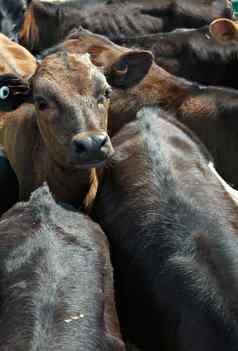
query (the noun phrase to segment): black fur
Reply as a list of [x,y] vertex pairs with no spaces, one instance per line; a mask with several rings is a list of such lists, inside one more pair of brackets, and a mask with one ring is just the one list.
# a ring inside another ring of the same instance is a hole
[[137,116],[137,121],[126,126],[112,139],[116,152],[112,164],[105,173],[94,210],[95,216],[108,236],[112,251],[112,260],[115,272],[117,299],[124,333],[143,351],[151,350],[204,351],[236,351],[238,342],[238,307],[236,301],[238,290],[238,235],[237,222],[238,210],[208,167],[209,157],[197,140],[171,117],[157,110],[146,109]]
[[0,215],[1,215],[5,212],[18,201],[19,186],[18,183],[16,175],[13,170],[2,148],[0,148]]
[[107,242],[101,229],[86,216],[78,213],[71,208],[56,204],[46,186],[35,191],[28,203],[20,203],[5,214],[0,224],[0,318],[1,351],[13,350],[17,351],[44,350],[86,351],[103,350],[124,350],[122,342],[117,338],[116,334],[111,334],[105,322],[106,318],[111,318],[110,313],[114,310],[107,307],[109,302],[111,308],[110,293],[113,297],[112,282],[112,275]]
[[80,25],[96,33],[103,34],[113,39],[119,36],[124,37],[128,35],[152,33],[171,30],[178,27],[196,27],[210,23],[212,19],[223,16],[231,18],[231,14],[227,9],[225,5],[225,0],[216,1],[212,0],[207,0],[206,3],[200,5],[197,0],[188,3],[184,0],[179,0],[172,6],[170,0],[166,0],[161,4],[139,3],[111,4],[90,6],[82,9],[77,6],[71,6],[66,3],[61,4],[47,3],[41,3],[33,0],[31,3],[39,30],[39,41],[37,42],[32,38],[29,42],[20,37],[20,42],[35,53],[54,45],[64,39],[71,29]]
[[16,39],[16,34],[19,30],[22,24],[27,3],[23,0],[0,0],[0,32],[1,32],[9,37],[13,39]]
[[115,40],[117,43],[122,44],[128,47],[140,47],[144,49],[151,50],[154,54],[156,63],[171,73],[203,84],[226,86],[238,89],[237,77],[238,57],[238,44],[223,45],[218,42],[210,35],[208,26],[197,29],[189,29],[177,30],[167,33],[161,33],[149,35],[131,37]]

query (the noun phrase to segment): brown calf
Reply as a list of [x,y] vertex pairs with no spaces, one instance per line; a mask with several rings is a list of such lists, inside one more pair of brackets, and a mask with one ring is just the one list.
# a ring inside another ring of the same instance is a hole
[[[93,62],[105,72],[109,83],[113,88],[109,113],[109,131],[112,136],[124,125],[136,117],[136,113],[142,106],[160,106],[175,113],[176,117],[194,131],[208,148],[214,158],[216,167],[220,174],[238,189],[238,168],[237,159],[238,141],[237,137],[238,91],[230,89],[202,86],[174,76],[152,62],[148,52],[143,51],[143,64],[140,58],[140,50],[128,49],[114,44],[108,39],[85,30],[72,33],[71,40],[67,45],[80,52],[89,52]],[[135,82],[140,74],[140,80],[131,87],[131,82]],[[141,71],[142,67],[146,66],[147,70]],[[145,75],[148,72],[144,80],[141,72]]]
[[[76,205],[82,202],[89,190],[91,183],[91,191],[93,196],[97,183],[95,172],[95,168],[102,166],[112,154],[113,150],[107,132],[107,113],[110,89],[103,74],[91,63],[88,53],[84,55],[61,53],[57,53],[46,58],[39,66],[29,86],[27,82],[19,80],[19,84],[23,85],[28,91],[18,91],[18,96],[24,95],[26,99],[34,103],[24,103],[15,111],[5,114],[1,122],[0,135],[0,142],[4,147],[7,156],[18,178],[20,189],[20,199],[27,199],[32,191],[46,180],[51,190],[58,200]],[[11,90],[17,89],[17,84]]]
[[[1,84],[0,97],[1,111],[7,111],[8,109],[7,107],[8,105],[5,100],[8,96],[10,92],[9,91],[4,84],[6,74],[13,74],[19,77],[26,79],[32,76],[36,70],[37,66],[36,60],[25,48],[18,44],[12,41],[4,35],[0,33],[0,86]],[[14,102],[11,104],[14,105]]]
[[[0,34],[0,75],[11,74],[15,74],[19,77],[25,78],[29,77],[33,75],[35,71],[37,66],[35,58],[24,48],[11,40],[2,34]],[[14,204],[18,198],[18,185],[16,177],[6,158],[3,150],[1,148],[0,153],[0,214],[1,214]],[[5,104],[5,99],[7,96],[9,91],[4,86],[2,79],[0,79],[1,83],[0,97],[0,104],[3,108]]]

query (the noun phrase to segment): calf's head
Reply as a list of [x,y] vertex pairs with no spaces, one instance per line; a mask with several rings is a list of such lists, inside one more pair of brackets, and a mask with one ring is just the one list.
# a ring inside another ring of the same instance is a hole
[[11,101],[15,97],[15,107],[22,102],[22,98],[26,101],[30,101],[35,105],[37,122],[38,127],[43,140],[52,158],[63,167],[84,168],[96,167],[101,165],[113,154],[113,149],[109,138],[107,134],[107,114],[111,89],[104,76],[92,63],[88,54],[83,55],[61,52],[46,57],[38,67],[36,72],[29,83],[20,79],[16,80],[14,84],[8,84],[9,78],[4,83],[4,87],[8,87],[10,92],[9,96],[5,96],[5,100]]
[[[105,37],[90,32],[90,31],[79,29],[80,30],[75,29],[69,36],[66,41],[54,48],[48,50],[42,54],[43,56],[47,53],[67,49],[67,51],[81,53],[89,53],[94,64],[99,67],[101,71],[105,74],[110,85],[112,86],[113,90],[110,102],[108,128],[112,136],[123,125],[130,120],[127,112],[133,104],[135,107],[137,103],[135,98],[138,94],[137,89],[138,86],[144,86],[142,82],[147,75],[154,62],[152,53],[144,50],[137,50],[124,48],[113,43]],[[143,91],[142,93],[142,101],[143,99]]]

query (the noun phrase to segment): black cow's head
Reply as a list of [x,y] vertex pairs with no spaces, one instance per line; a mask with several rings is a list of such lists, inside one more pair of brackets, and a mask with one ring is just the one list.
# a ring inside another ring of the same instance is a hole
[[11,38],[14,39],[16,38],[16,34],[19,30],[21,27],[22,23],[24,19],[24,14],[27,6],[27,2],[24,0],[0,0],[0,32],[1,32]]

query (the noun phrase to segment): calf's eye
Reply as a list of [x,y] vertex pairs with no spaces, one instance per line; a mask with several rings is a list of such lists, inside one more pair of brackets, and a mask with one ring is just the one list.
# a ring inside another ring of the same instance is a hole
[[35,97],[34,100],[35,103],[37,108],[41,111],[42,111],[48,108],[49,106],[49,105],[46,99],[42,97]]
[[110,98],[112,93],[112,91],[111,87],[107,87],[104,91],[103,94],[99,95],[98,99],[97,100],[98,104],[103,104],[105,101],[106,100]]
[[109,99],[111,97],[112,93],[112,88],[111,87],[107,87],[105,90],[104,95],[106,99]]

